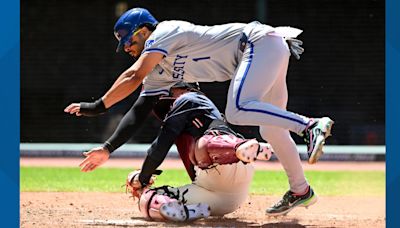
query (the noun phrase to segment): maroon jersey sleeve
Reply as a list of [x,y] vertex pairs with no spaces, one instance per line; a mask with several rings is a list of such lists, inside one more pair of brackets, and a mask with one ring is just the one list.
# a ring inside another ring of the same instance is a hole
[[194,167],[195,163],[194,154],[195,145],[195,141],[194,137],[188,134],[181,134],[175,141],[176,146],[181,159],[184,164],[185,167],[187,172],[193,182],[195,179],[195,172]]

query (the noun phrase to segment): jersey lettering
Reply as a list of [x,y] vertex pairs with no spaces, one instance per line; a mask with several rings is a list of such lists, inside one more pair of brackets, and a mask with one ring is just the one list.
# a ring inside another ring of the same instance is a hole
[[145,49],[150,47],[154,42],[156,40],[150,39],[152,40],[147,40],[145,43]]
[[188,57],[188,55],[183,56],[178,54],[175,59],[173,66],[172,78],[173,77],[175,79],[179,79],[183,80],[184,75],[185,71],[184,70],[184,66]]

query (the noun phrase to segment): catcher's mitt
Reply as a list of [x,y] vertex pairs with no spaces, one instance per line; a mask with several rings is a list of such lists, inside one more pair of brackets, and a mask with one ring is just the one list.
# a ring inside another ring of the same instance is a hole
[[156,178],[155,174],[156,175],[159,175],[163,172],[160,170],[156,170],[146,186],[142,186],[141,181],[140,183],[139,178],[140,170],[137,170],[130,172],[128,175],[125,186],[126,188],[126,192],[132,194],[133,199],[135,200],[136,197],[139,198],[145,189],[150,187],[154,182]]

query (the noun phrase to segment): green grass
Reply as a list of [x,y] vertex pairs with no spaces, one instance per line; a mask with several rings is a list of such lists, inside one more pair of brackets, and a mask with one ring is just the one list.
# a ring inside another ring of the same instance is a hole
[[[122,192],[126,189],[120,187],[125,183],[125,178],[131,169],[107,168],[99,168],[93,172],[87,173],[80,172],[79,168],[53,168],[21,167],[20,171],[21,183],[21,191],[80,192]],[[381,171],[306,171],[307,178],[314,189],[319,195],[331,196],[340,195],[375,196],[384,196],[385,192],[385,172]],[[283,171],[256,171],[250,191],[255,194],[280,195],[284,193],[288,188],[287,177]],[[190,183],[190,179],[184,170],[165,170],[163,174],[157,178],[156,185],[159,186],[167,184],[173,186],[178,186]]]

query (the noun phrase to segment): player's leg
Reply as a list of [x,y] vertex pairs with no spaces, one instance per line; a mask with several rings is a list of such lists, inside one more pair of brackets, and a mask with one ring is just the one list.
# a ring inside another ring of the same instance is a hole
[[194,205],[203,204],[208,205],[210,211],[210,215],[215,216],[221,216],[228,213],[232,212],[239,207],[235,204],[235,200],[228,200],[221,196],[220,192],[215,191],[211,191],[202,187],[201,187],[196,184],[190,184],[188,185],[182,186],[175,189],[171,189],[172,192],[178,190],[183,197],[186,202],[186,205]]
[[269,160],[272,154],[272,148],[270,144],[266,143],[260,143],[255,139],[251,139],[247,140],[242,138],[240,138],[233,134],[227,134],[213,135],[209,134],[203,136],[196,141],[195,155],[196,163],[199,168],[206,168],[214,164],[230,164],[238,162],[238,160],[249,163],[253,162],[257,159],[264,160]]
[[289,130],[298,134],[304,137],[308,147],[308,153],[310,158],[309,163],[315,163],[322,153],[322,148],[326,139],[330,134],[333,121],[327,117],[319,119],[311,119],[304,116],[287,111],[274,105],[269,102],[263,102],[262,98],[268,94],[280,76],[283,75],[286,79],[286,75],[290,53],[286,43],[282,37],[267,35],[266,37],[254,43],[249,42],[246,47],[244,55],[229,89],[226,113],[227,120],[232,123],[240,125],[275,126]]
[[[272,214],[283,214],[288,212],[296,206],[307,204],[308,200],[313,203],[316,198],[312,191],[309,186],[305,177],[301,162],[295,142],[292,139],[288,130],[273,126],[260,126],[260,135],[273,146],[275,155],[276,155],[283,167],[288,177],[290,188],[289,192],[285,194],[284,198],[272,207],[267,209],[267,213]],[[286,73],[282,72],[277,79],[275,83],[268,93],[264,96],[263,101],[271,103],[283,109],[286,109],[288,99],[288,95],[286,81]],[[308,195],[309,189],[311,190]]]
[[254,166],[251,164],[245,164],[241,161],[232,164],[218,165],[213,168],[207,169],[202,170],[195,167],[196,171],[196,179],[194,183],[199,186],[213,191],[224,192],[240,193],[245,192],[247,193],[251,183],[254,173]]
[[196,181],[192,184],[191,184],[176,188],[175,193],[177,189],[187,202],[187,204],[191,204],[195,205],[199,203],[204,203],[210,206],[212,216],[221,216],[225,214],[230,213],[238,209],[246,200],[248,196],[248,192],[254,172],[254,167],[250,164],[244,164],[241,162],[227,165],[219,165],[214,168],[203,170],[196,168]]
[[296,146],[288,131],[277,127],[269,126],[262,126],[260,129],[260,133],[262,137],[270,142],[274,149],[274,153],[277,157],[282,165],[288,177],[288,181],[291,189],[284,195],[282,199],[274,205],[267,209],[267,214],[275,215],[286,214],[295,207],[300,206],[309,206],[316,202],[317,198],[312,189],[309,185],[305,177],[302,166]]
[[248,43],[244,52],[243,57],[229,88],[226,112],[227,120],[231,123],[241,125],[256,125],[254,126],[269,125],[278,126],[285,129],[288,129],[299,134],[305,129],[309,120],[308,118],[282,109],[270,103],[262,102],[262,97],[269,92],[283,70],[286,74],[290,54],[286,42],[280,37],[267,35],[266,37],[254,43]]

